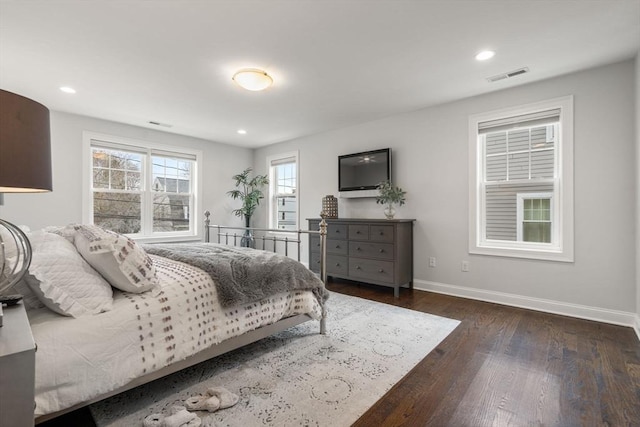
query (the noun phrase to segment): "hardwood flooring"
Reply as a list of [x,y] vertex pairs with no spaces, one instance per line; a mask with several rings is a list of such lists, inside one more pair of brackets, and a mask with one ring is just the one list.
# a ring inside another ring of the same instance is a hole
[[330,290],[460,320],[461,324],[446,339],[357,421],[353,426],[563,426],[640,426],[640,343],[633,329],[432,293],[402,289],[399,299],[394,299],[391,290],[373,286],[334,282],[328,286]]
[[[387,426],[451,426],[460,427],[499,426],[640,426],[640,342],[631,328],[610,325],[432,293],[402,289],[399,299],[394,299],[391,289],[348,282],[334,281],[327,286],[333,291],[460,320],[461,324],[433,351],[358,420],[354,425],[358,427]],[[47,427],[62,426],[94,426],[86,408],[42,425]]]

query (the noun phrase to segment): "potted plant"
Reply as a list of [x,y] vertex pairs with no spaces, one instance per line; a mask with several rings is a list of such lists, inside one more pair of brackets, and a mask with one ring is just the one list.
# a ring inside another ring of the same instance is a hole
[[246,229],[245,233],[241,240],[241,246],[246,247],[254,247],[255,243],[250,230],[250,221],[251,217],[260,203],[260,200],[264,198],[262,188],[270,182],[266,175],[258,175],[251,177],[252,168],[247,168],[242,172],[232,177],[235,181],[236,189],[228,191],[227,194],[235,200],[239,199],[243,202],[241,207],[232,211],[237,217],[244,217]]
[[405,199],[406,191],[403,191],[399,186],[394,186],[390,180],[382,182],[377,186],[379,194],[376,198],[376,204],[383,204],[387,205],[384,210],[384,213],[387,219],[393,219],[395,212],[394,204],[401,206],[405,203]]

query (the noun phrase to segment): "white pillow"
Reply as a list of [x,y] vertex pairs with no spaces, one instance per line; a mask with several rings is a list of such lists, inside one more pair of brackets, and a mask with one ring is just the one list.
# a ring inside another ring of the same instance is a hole
[[23,278],[14,285],[8,293],[11,294],[21,294],[23,297],[23,301],[24,305],[27,310],[36,309],[45,307],[41,300],[31,289],[28,285],[25,278]]
[[154,294],[159,293],[160,288],[153,262],[146,252],[130,238],[94,225],[76,225],[75,245],[78,251],[86,261],[106,279],[113,286],[123,291],[135,293],[140,293],[152,290]]
[[24,279],[29,287],[48,308],[60,314],[76,317],[112,310],[113,294],[110,286],[78,253],[73,244],[59,235],[42,231],[30,233],[29,238],[33,250],[32,261],[28,272]]

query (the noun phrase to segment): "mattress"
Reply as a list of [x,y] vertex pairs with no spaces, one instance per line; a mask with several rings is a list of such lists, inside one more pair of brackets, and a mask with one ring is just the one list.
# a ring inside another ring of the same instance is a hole
[[297,314],[307,314],[316,319],[321,319],[322,309],[311,291],[282,292],[256,302],[223,309],[217,300],[216,289],[210,276],[198,268],[157,256],[152,256],[163,291],[155,297],[149,292],[138,294],[114,291],[113,309],[104,313],[76,318],[61,316],[45,308],[28,312],[34,338],[37,345],[35,387],[36,417],[56,412],[97,397],[114,390],[145,374],[153,372],[230,338]]

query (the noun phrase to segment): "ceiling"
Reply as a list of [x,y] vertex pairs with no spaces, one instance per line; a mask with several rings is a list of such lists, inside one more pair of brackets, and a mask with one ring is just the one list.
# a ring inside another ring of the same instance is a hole
[[[347,126],[634,57],[640,49],[640,0],[445,0],[303,0],[289,1],[267,0],[170,0],[158,1],[128,0],[60,1],[54,0],[0,1],[0,88],[34,99],[53,110],[74,113],[246,147],[258,147]],[[248,92],[230,80],[236,70],[247,67],[264,69],[274,78],[274,85],[264,92]],[[530,73],[491,83],[485,78],[528,66]],[[482,62],[474,60],[475,54],[484,49],[496,50],[495,58]],[[73,96],[60,91],[59,86],[71,86],[78,91]],[[170,128],[152,125],[148,121],[170,124]],[[246,129],[247,135],[238,135],[237,129]]]

